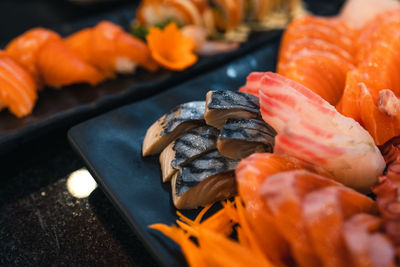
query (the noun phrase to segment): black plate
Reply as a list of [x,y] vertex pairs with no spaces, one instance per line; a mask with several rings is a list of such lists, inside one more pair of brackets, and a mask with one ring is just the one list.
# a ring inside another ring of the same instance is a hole
[[[24,118],[19,119],[11,114],[6,110],[0,112],[0,154],[4,154],[11,149],[44,133],[59,127],[66,127],[112,108],[148,97],[187,80],[241,56],[271,42],[276,42],[281,35],[281,31],[270,31],[252,35],[249,41],[244,44],[237,50],[233,52],[220,54],[212,57],[203,57],[193,66],[182,72],[175,72],[164,70],[152,73],[140,69],[136,74],[127,76],[120,76],[116,79],[107,81],[99,86],[93,87],[83,84],[65,87],[60,90],[47,89],[39,94],[38,100],[32,114]],[[130,21],[133,21],[134,5],[127,8],[120,9],[110,14],[105,14],[72,24],[64,25],[53,29],[65,36],[83,28],[92,26],[102,20],[109,20],[121,25],[128,30]]]
[[[164,266],[180,266],[185,264],[178,246],[155,231],[149,230],[147,225],[159,222],[169,224],[174,223],[176,219],[175,210],[171,201],[169,184],[162,184],[159,166],[157,157],[141,158],[141,145],[147,128],[158,118],[178,104],[194,100],[203,100],[207,91],[214,89],[226,89],[235,90],[244,84],[246,76],[252,71],[275,70],[274,64],[277,52],[277,43],[275,43],[237,60],[208,74],[200,76],[179,86],[143,101],[125,106],[73,127],[69,133],[70,141],[84,160],[95,178],[116,206],[126,217],[129,223]],[[190,216],[195,212],[191,211],[185,213]]]

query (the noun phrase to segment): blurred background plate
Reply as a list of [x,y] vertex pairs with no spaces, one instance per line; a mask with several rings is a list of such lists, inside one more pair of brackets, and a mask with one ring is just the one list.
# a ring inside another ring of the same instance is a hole
[[[136,74],[127,76],[119,76],[115,79],[107,81],[95,87],[84,84],[80,84],[64,87],[60,90],[55,90],[47,88],[44,92],[40,92],[38,100],[32,114],[22,119],[18,119],[6,110],[0,111],[0,155],[43,134],[60,127],[67,127],[100,113],[122,105],[148,97],[217,67],[271,42],[277,42],[282,31],[271,31],[252,35],[249,41],[244,44],[237,50],[233,52],[220,54],[210,57],[201,57],[195,65],[182,72],[175,72],[164,70],[152,73],[139,69]],[[64,36],[83,28],[92,26],[102,20],[110,20],[129,30],[129,25],[134,17],[134,11],[137,4],[125,4],[109,13],[99,13],[86,19],[81,18],[77,21],[66,23],[56,27],[50,25],[49,21],[30,16],[26,18],[36,22],[29,27],[17,24],[19,31],[14,33],[17,35],[34,26],[45,26],[55,30]],[[40,5],[35,6],[27,3],[23,5],[15,5],[0,3],[0,7],[5,7],[2,12],[8,9],[13,15],[12,8],[20,8],[21,16],[26,12],[26,8],[32,7],[34,14],[45,16],[49,14],[50,18],[54,16],[53,12],[59,12],[60,6],[46,5],[47,1],[38,1],[43,5],[41,9],[36,10]],[[79,14],[85,14],[80,6],[70,7],[71,3],[64,3],[66,11],[65,17],[71,21],[72,15],[68,15],[76,9],[81,10]],[[3,46],[10,40],[3,40]],[[108,2],[100,2],[103,7]],[[4,32],[5,37],[10,32]],[[92,2],[90,6],[96,5]],[[104,9],[99,8],[99,12]]]

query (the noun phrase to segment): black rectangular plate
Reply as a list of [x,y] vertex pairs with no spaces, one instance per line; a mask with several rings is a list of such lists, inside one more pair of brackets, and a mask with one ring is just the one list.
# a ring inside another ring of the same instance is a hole
[[[201,57],[195,65],[182,72],[175,72],[163,70],[152,73],[140,69],[134,75],[120,76],[94,87],[84,84],[79,84],[65,87],[60,90],[46,88],[44,92],[40,92],[38,100],[32,114],[24,118],[19,119],[11,114],[6,110],[0,111],[0,155],[5,153],[16,147],[56,128],[69,126],[111,109],[131,102],[140,100],[163,91],[168,88],[174,86],[252,51],[271,42],[276,42],[281,35],[281,31],[276,30],[252,35],[247,43],[242,44],[238,50],[209,57]],[[92,26],[102,20],[110,20],[129,30],[129,24],[133,19],[135,5],[117,10],[112,13],[97,16],[71,24],[59,26],[53,29],[65,36],[83,28]]]
[[[276,43],[234,61],[227,65],[207,74],[198,77],[179,86],[143,101],[125,106],[75,126],[69,132],[69,137],[72,144],[85,161],[92,174],[116,206],[126,217],[129,223],[142,239],[147,246],[165,266],[181,266],[185,264],[179,249],[175,244],[155,231],[148,229],[148,225],[155,223],[173,224],[177,218],[175,213],[175,209],[171,201],[169,184],[162,184],[161,179],[158,157],[141,158],[141,145],[147,129],[157,119],[177,105],[186,102],[196,100],[204,100],[206,92],[213,89],[222,89],[237,90],[245,81],[246,76],[253,71],[261,71],[274,70],[278,44]],[[195,211],[186,211],[185,215],[192,216]]]

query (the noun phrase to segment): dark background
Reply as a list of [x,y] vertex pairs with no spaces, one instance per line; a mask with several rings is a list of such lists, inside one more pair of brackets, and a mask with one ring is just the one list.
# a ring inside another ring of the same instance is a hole
[[[17,149],[0,157],[0,266],[156,266],[155,262],[100,189],[96,189],[88,199],[74,199],[66,189],[66,177],[72,172],[83,167],[83,163],[68,143],[66,135],[68,128],[62,127],[28,143],[17,144]],[[12,38],[33,27],[39,26],[53,28],[93,16],[98,16],[124,7],[133,9],[138,1],[107,1],[97,4],[82,5],[60,0],[42,1],[0,1],[0,42],[4,45]]]

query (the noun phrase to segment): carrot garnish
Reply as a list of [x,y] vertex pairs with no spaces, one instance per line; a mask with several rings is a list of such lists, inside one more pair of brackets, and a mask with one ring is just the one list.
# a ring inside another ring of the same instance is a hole
[[193,53],[194,49],[194,42],[191,38],[184,36],[176,24],[173,22],[169,24],[162,30],[156,27],[151,27],[147,36],[147,42],[153,59],[165,68],[177,71],[183,70],[194,64],[197,60],[197,56]]

